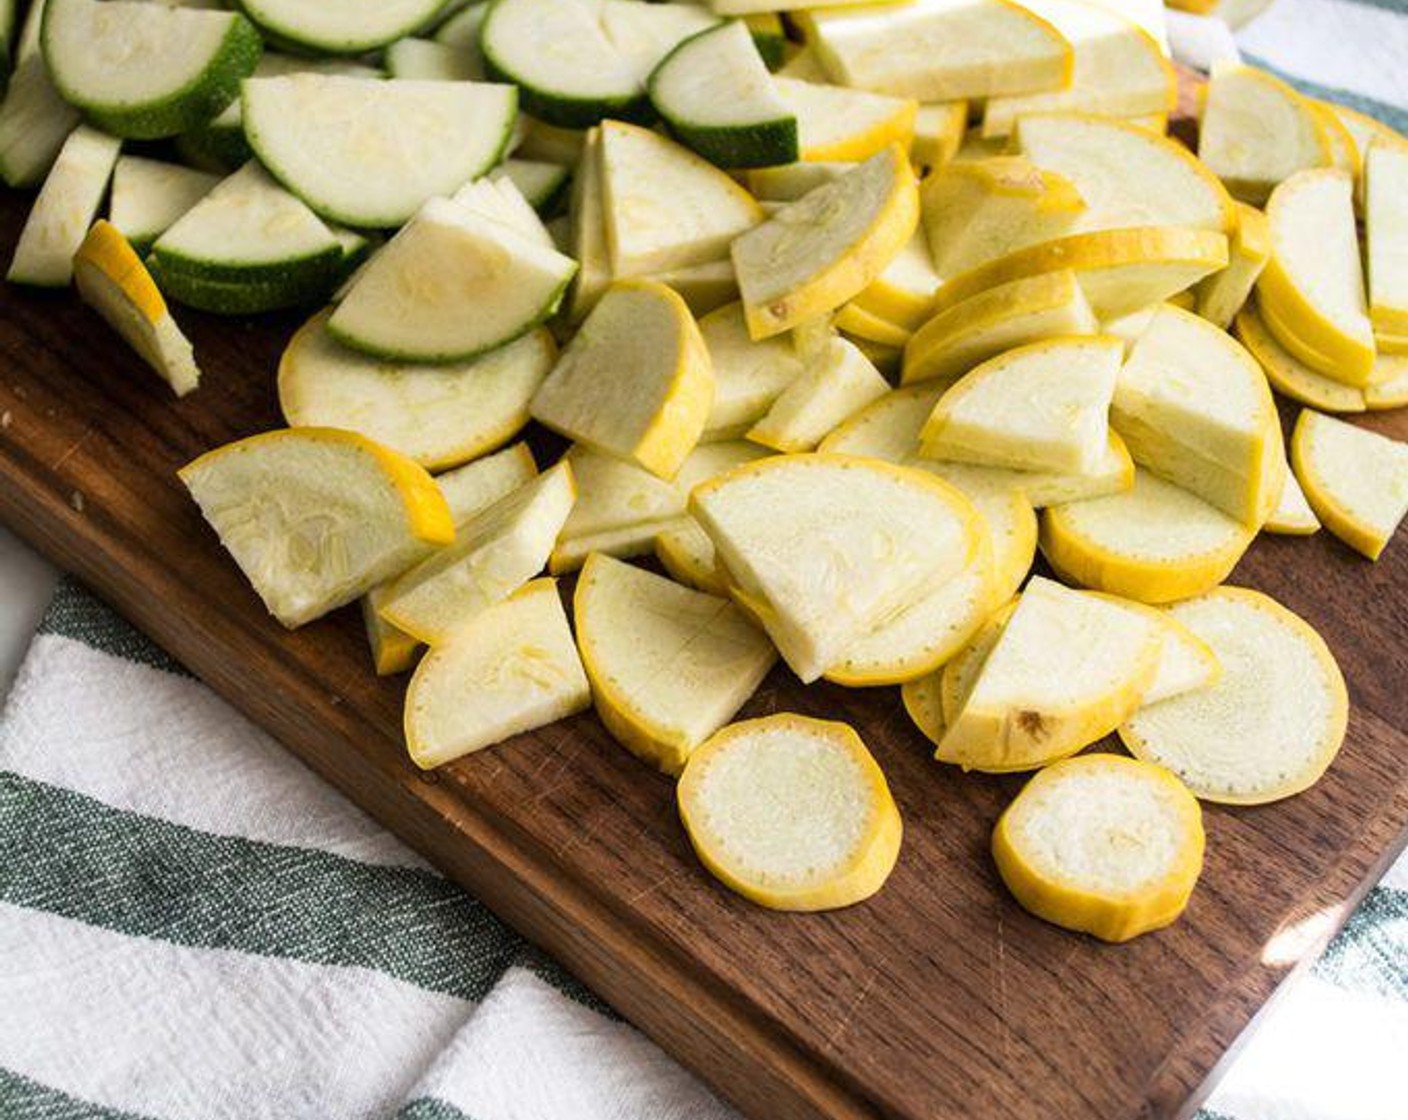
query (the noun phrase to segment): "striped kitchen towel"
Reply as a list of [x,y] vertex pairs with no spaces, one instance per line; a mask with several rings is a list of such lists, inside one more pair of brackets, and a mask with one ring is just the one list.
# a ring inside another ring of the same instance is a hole
[[[227,705],[87,592],[62,581],[12,689],[0,732],[0,1116],[7,1120],[718,1120],[735,1115],[692,1076]],[[1277,1002],[1199,1120],[1406,1120],[1402,1056],[1408,1052],[1408,862],[1405,857],[1368,897],[1313,971]]]
[[[0,1117],[4,1120],[460,1120],[719,1120],[735,1115],[692,1076],[167,658],[86,592],[67,580],[60,586],[10,695],[0,730]],[[1206,1120],[1408,1120],[1408,862],[1406,857],[1374,888],[1311,973],[1274,1002],[1200,1117]],[[1408,0],[1281,0],[1232,39],[1219,25],[1179,19],[1171,30],[1179,52],[1195,63],[1236,51],[1317,95],[1344,102],[1408,131]]]

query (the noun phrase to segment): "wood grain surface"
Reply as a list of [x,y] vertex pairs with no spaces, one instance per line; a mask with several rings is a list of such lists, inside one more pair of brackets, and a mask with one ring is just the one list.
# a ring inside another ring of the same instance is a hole
[[[841,912],[803,916],[765,912],[724,891],[697,866],[675,814],[672,784],[617,747],[592,714],[562,722],[424,776],[404,758],[399,733],[403,681],[374,678],[354,609],[290,634],[269,619],[176,480],[174,469],[212,446],[278,425],[273,372],[294,317],[243,324],[182,312],[206,375],[199,391],[180,403],[76,298],[4,288],[0,310],[0,519],[87,582],[243,712],[574,972],[752,1117],[1077,1118],[1177,1117],[1192,1110],[1210,1072],[1281,979],[1320,949],[1381,865],[1402,845],[1408,818],[1408,657],[1402,630],[1408,599],[1408,540],[1397,540],[1374,566],[1322,533],[1312,539],[1262,537],[1232,579],[1270,592],[1320,629],[1346,672],[1353,704],[1346,745],[1326,778],[1304,796],[1253,810],[1207,807],[1207,867],[1185,917],[1173,927],[1117,948],[1055,929],[1023,913],[1002,890],[987,851],[990,829],[1023,778],[968,775],[938,764],[902,712],[896,691],[803,687],[779,668],[743,712],[745,716],[787,710],[852,721],[884,767],[905,819],[905,845],[891,881],[873,901]],[[0,196],[0,244],[13,246],[28,199]],[[1408,416],[1380,415],[1354,422],[1408,437]]]

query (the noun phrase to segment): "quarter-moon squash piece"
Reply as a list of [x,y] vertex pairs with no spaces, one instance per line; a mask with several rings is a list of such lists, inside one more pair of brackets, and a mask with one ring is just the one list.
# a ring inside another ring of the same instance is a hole
[[1378,560],[1408,510],[1408,444],[1324,415],[1305,408],[1298,419],[1292,441],[1292,458],[1296,475],[1313,510],[1330,531],[1371,560]]
[[881,888],[898,858],[903,823],[881,770],[855,731],[845,724],[785,713],[729,725],[692,753],[678,785],[679,814],[702,864],[726,886],[761,906],[780,910],[813,911],[843,907],[867,899]]
[[993,853],[1000,875],[1018,903],[1035,915],[1064,928],[1089,933],[1105,941],[1121,942],[1172,923],[1185,909],[1203,866],[1204,834],[1200,805],[1176,778],[1158,766],[1117,755],[1098,753],[1058,762],[1031,779],[1000,818],[993,836]]
[[425,470],[410,460],[352,432],[324,428],[274,430],[215,448],[177,472],[268,610],[287,627],[294,628],[355,599],[420,556],[425,546],[449,544],[456,534],[446,500]]
[[926,458],[967,462],[1012,469],[1088,473],[1096,469],[1108,445],[1108,413],[1124,354],[1123,344],[1113,337],[1048,339],[999,354],[968,373],[943,394],[921,433],[921,454]]
[[429,769],[584,710],[590,705],[590,691],[554,580],[539,578],[502,602],[487,609],[447,642],[430,651],[417,668],[407,689],[404,717],[405,739],[412,761],[422,769]]
[[904,350],[902,383],[907,384],[930,380],[946,385],[985,361],[1005,351],[1056,336],[1095,335],[1100,328],[1073,271],[1064,270],[1011,281],[972,296],[928,320],[910,339]]
[[737,275],[750,334],[755,339],[766,338],[833,311],[849,301],[875,281],[916,232],[919,214],[917,183],[906,153],[894,143],[844,175],[813,190],[732,242],[731,254]]
[[1227,577],[1255,538],[1255,532],[1191,493],[1137,467],[1133,487],[1123,493],[1047,507],[1042,514],[1040,548],[1054,570],[1069,582],[1144,602],[1157,603],[1173,601],[1209,590]]
[[1280,498],[1276,507],[1269,516],[1262,529],[1267,532],[1287,535],[1308,536],[1320,531],[1321,524],[1310,505],[1293,471],[1288,469]]
[[607,290],[534,397],[531,415],[552,429],[598,451],[629,460],[664,478],[672,478],[699,440],[709,413],[713,392],[712,363],[696,323],[685,302],[672,290],[654,281],[618,281]]
[[746,432],[749,441],[783,452],[813,451],[819,442],[845,419],[886,394],[890,387],[874,365],[851,341],[832,337],[773,402],[767,412]]
[[979,539],[979,516],[957,490],[930,474],[867,459],[827,454],[774,456],[739,467],[694,489],[689,509],[712,540],[741,604],[761,622],[796,675],[810,683],[840,661],[855,641],[965,568]]
[[1207,321],[1178,307],[1160,306],[1132,348],[1117,381],[1109,423],[1124,438],[1135,461],[1192,492],[1252,529],[1258,529],[1279,497],[1285,458],[1275,403],[1259,365],[1242,346]]
[[640,568],[598,553],[589,556],[576,585],[574,611],[578,643],[601,721],[624,746],[667,774],[678,774],[696,748],[729,721],[754,692],[777,658],[770,641],[729,600],[694,591]]
[[1102,320],[1112,319],[1166,299],[1228,264],[1227,237],[1220,232],[1185,227],[1160,226],[1098,230],[1068,235],[1026,246],[953,276],[936,292],[933,310],[936,315],[986,290],[1015,280],[1068,269],[1073,270],[1095,316]]
[[[484,457],[436,477],[435,481],[445,498],[457,530],[497,501],[535,477],[539,471],[527,443],[520,442],[495,454]],[[377,675],[390,675],[411,669],[421,643],[383,618],[379,613],[390,585],[389,581],[370,590],[361,600],[362,616]],[[430,555],[435,547],[426,545],[423,555]]]
[[1199,228],[1230,234],[1236,224],[1235,204],[1220,181],[1180,143],[1129,123],[1082,113],[1038,113],[1020,118],[1016,125],[1016,137],[1021,153],[1041,168],[1064,176],[1086,203],[1073,232],[1136,227],[1167,226]]
[[1320,373],[1360,388],[1372,379],[1376,346],[1369,315],[1352,200],[1353,179],[1341,169],[1325,169],[1298,173],[1276,187],[1266,208],[1271,230],[1271,256],[1257,282],[1258,303],[1267,326],[1282,345]]
[[81,296],[172,388],[179,398],[197,387],[200,376],[191,345],[172,318],[163,297],[135,251],[115,226],[101,219],[93,225],[73,259],[73,276]]
[[1102,598],[1068,588],[1039,576],[1032,578],[968,692],[951,718],[934,756],[939,760],[990,772],[1034,769],[1078,751],[1119,726],[1137,707],[1157,671],[1163,638],[1162,629],[1148,618]]
[[1140,709],[1120,729],[1120,737],[1134,756],[1167,768],[1203,800],[1235,804],[1261,804],[1297,794],[1315,783],[1332,762],[1345,736],[1348,702],[1343,675],[1323,640],[1304,620],[1261,592],[1226,585],[1168,608],[1172,616],[1210,646],[1224,668],[1216,684]]
[[432,645],[446,642],[477,615],[510,595],[543,568],[576,496],[570,465],[561,462],[488,507],[461,531],[452,547],[440,550],[395,579],[386,589],[379,613],[395,626],[419,640]]
[[1201,122],[1198,154],[1203,163],[1223,180],[1234,195],[1255,205],[1262,204],[1275,186],[1301,170],[1330,166],[1331,156],[1328,140],[1310,101],[1287,84],[1253,67],[1234,64],[1217,64],[1213,69]]
[[557,351],[549,332],[540,329],[474,360],[436,365],[421,365],[380,360],[339,345],[327,332],[328,310],[318,314],[296,333],[280,359],[278,377],[279,405],[290,426],[325,426],[357,431],[399,451],[431,470],[444,470],[488,453],[509,440],[528,422],[528,403],[552,365]]

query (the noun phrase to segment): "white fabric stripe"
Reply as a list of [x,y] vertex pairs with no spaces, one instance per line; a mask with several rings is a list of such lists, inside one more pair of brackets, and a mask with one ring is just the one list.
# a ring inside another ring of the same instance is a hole
[[38,634],[13,689],[6,719],[0,729],[0,767],[90,796],[105,804],[213,833],[320,850],[374,864],[425,868],[424,861],[199,682],[132,662],[62,636]]
[[629,1025],[607,1019],[565,997],[524,968],[510,969],[455,1040],[412,1092],[410,1097],[431,1096],[450,1103],[476,1120],[642,1120],[728,1120],[736,1115],[700,1082]]
[[1297,980],[1260,1023],[1208,1103],[1208,1108],[1240,1120],[1404,1120],[1408,1115],[1408,1089],[1405,1085],[1404,1059],[1408,1052],[1408,1004],[1344,990],[1310,974]]
[[1408,18],[1382,9],[1340,0],[1280,0],[1238,34],[1238,44],[1244,52],[1258,56],[1296,76],[1401,106],[1408,104]]
[[173,1120],[378,1120],[392,1113],[435,1056],[474,1013],[474,1005],[412,987],[373,972],[328,967],[222,951],[196,950],[114,933],[41,912],[0,905],[0,1066],[95,1103]]
[[1381,886],[1402,891],[1408,891],[1408,849],[1404,850],[1399,856],[1380,881]]

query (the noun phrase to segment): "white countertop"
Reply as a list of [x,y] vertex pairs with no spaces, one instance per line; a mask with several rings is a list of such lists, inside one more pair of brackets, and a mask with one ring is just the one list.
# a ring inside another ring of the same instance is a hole
[[0,702],[5,697],[35,628],[48,602],[58,572],[4,527],[0,527]]

